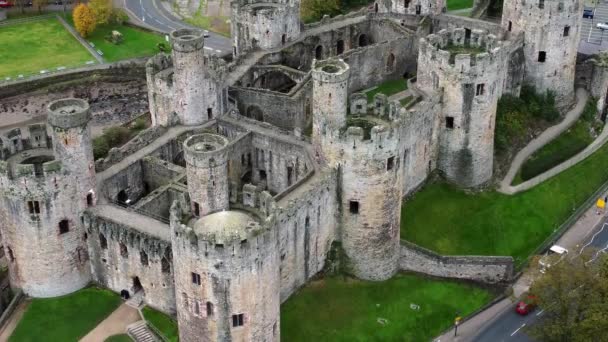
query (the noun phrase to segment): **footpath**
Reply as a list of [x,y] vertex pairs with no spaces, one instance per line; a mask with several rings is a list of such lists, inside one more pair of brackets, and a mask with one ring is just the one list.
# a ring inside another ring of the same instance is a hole
[[[455,338],[453,328],[432,340],[436,342],[466,342],[473,341],[476,336],[486,327],[490,325],[499,317],[508,310],[514,310],[514,300],[527,291],[534,279],[535,271],[527,269],[523,273],[512,286],[513,292],[513,296],[505,298],[460,324],[458,328],[458,334]],[[608,216],[606,210],[598,215],[594,204],[584,212],[584,213],[555,243],[566,248],[571,252],[579,250],[582,246],[597,230],[601,228],[602,223]]]

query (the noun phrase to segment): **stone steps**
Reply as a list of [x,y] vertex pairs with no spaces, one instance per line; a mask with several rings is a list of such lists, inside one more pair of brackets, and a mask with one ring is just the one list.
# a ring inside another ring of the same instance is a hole
[[132,324],[127,327],[127,333],[134,341],[139,342],[158,342],[160,341],[156,336],[150,329],[145,321],[141,320]]

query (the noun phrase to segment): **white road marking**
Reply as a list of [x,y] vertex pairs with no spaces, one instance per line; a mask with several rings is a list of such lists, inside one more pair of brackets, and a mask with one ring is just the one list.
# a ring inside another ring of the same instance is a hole
[[525,327],[526,323],[523,324],[510,335],[510,336],[514,336],[518,331],[524,327]]
[[204,49],[211,50],[213,50],[211,47],[205,46],[204,45]]
[[539,316],[544,313],[544,310],[540,310],[536,315],[537,316]]
[[592,236],[591,240],[589,240],[589,242],[582,247],[579,253],[579,255],[583,253],[584,249],[591,244],[597,235],[603,231],[606,226],[608,226],[607,222],[602,225],[602,228]]

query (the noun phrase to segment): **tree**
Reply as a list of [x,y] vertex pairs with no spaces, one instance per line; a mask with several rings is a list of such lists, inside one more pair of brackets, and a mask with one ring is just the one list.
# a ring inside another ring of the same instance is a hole
[[94,31],[97,22],[94,14],[92,10],[85,4],[81,3],[74,8],[73,13],[73,18],[74,24],[76,29],[82,37],[86,37]]
[[89,3],[89,7],[93,12],[96,19],[96,24],[107,24],[112,14],[112,4],[111,0],[91,0]]
[[301,2],[301,13],[303,18],[305,22],[311,22],[320,20],[324,15],[334,16],[340,14],[341,5],[339,0],[305,0]]
[[530,334],[539,341],[552,342],[559,342],[608,341],[608,309],[608,257],[600,252],[601,256],[593,262],[586,263],[594,254],[579,256],[572,258],[567,257],[556,263],[557,259],[551,262],[552,266],[539,278],[532,285],[530,292],[538,297],[540,307],[544,310],[542,318],[530,330]]
[[48,0],[33,0],[33,6],[37,8],[38,10],[38,12],[42,12],[42,9],[48,5]]

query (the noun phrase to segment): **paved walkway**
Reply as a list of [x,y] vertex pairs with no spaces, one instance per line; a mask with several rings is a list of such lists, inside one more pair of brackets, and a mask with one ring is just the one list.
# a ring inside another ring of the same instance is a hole
[[[515,299],[528,290],[534,279],[536,273],[535,269],[527,269],[512,286],[513,292],[513,296],[504,299],[466,321],[459,326],[458,331],[458,336],[454,337],[454,330],[451,329],[433,340],[436,342],[456,341],[460,342],[471,341],[486,327],[494,323],[494,321],[508,310],[514,310]],[[606,212],[602,215],[597,215],[595,205],[591,206],[556,243],[557,244],[566,248],[571,252],[579,250],[583,242],[588,240],[594,232],[598,230],[603,220],[608,216]]]
[[8,319],[8,320],[0,332],[0,341],[8,341],[9,337],[11,336],[17,325],[23,316],[26,310],[30,303],[30,300],[25,299],[18,305]]
[[119,334],[125,334],[127,330],[127,326],[142,319],[137,309],[134,308],[123,303],[122,305],[118,307],[115,311],[98,325],[90,332],[79,341],[82,342],[96,342],[105,341],[108,337]]
[[574,124],[578,119],[582,113],[586,104],[589,95],[586,90],[579,88],[576,92],[577,103],[575,107],[566,114],[564,120],[558,124],[550,127],[517,153],[511,164],[509,171],[501,182],[498,191],[507,194],[513,194],[524,190],[525,186],[522,186],[523,183],[517,186],[511,186],[512,181],[524,162],[535,152],[550,142]]

